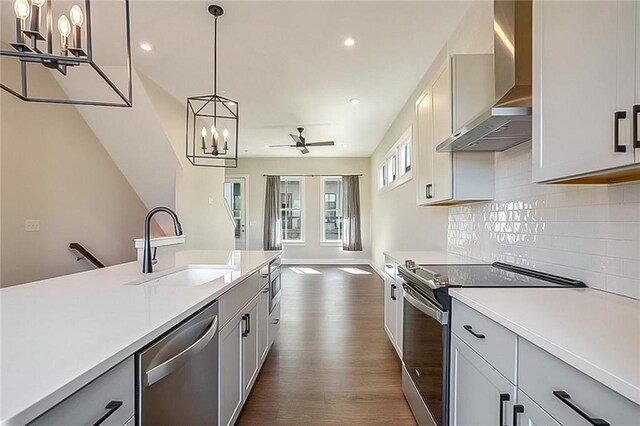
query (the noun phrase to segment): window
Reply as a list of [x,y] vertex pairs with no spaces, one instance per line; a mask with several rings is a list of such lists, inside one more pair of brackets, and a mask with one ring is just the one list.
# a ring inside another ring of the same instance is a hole
[[410,126],[389,151],[386,156],[384,162],[380,166],[378,172],[378,184],[380,191],[386,187],[395,187],[411,179],[412,159],[412,154],[411,135],[412,129]]
[[322,219],[322,238],[323,242],[335,242],[342,241],[342,229],[343,225],[342,206],[342,177],[325,177],[323,181],[322,200],[323,204]]
[[283,242],[303,242],[303,217],[302,213],[303,187],[303,181],[299,178],[281,178],[280,187],[280,196]]

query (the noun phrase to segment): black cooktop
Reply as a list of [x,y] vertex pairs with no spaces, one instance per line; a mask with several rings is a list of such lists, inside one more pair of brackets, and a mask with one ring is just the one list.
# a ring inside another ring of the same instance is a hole
[[491,264],[419,265],[413,272],[425,280],[431,280],[438,287],[559,287],[586,287],[583,282],[516,266],[498,262]]

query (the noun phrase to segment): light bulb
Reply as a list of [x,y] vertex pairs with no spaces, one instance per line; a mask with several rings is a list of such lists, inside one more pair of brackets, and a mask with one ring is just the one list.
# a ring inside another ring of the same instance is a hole
[[59,18],[58,23],[58,29],[60,33],[63,37],[68,37],[71,31],[71,28],[69,20],[65,15],[63,15]]
[[74,25],[79,26],[83,24],[84,18],[82,10],[78,5],[74,5],[70,10],[70,15],[71,21]]
[[201,134],[203,138],[206,137],[207,131],[206,132],[206,128],[203,127],[201,133]]
[[223,132],[223,135],[225,139],[227,139],[229,135],[229,133],[228,129],[225,128]]
[[211,132],[213,136],[217,135],[217,131],[215,127],[215,125],[212,125],[210,129]]
[[31,0],[32,4],[38,7],[42,7],[44,4],[46,0]]
[[17,18],[25,20],[29,15],[30,13],[30,9],[29,4],[27,0],[16,0],[14,4],[14,8]]

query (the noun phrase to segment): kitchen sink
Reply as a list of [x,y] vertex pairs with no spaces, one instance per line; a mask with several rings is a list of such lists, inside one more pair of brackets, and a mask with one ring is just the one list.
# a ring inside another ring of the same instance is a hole
[[166,286],[169,287],[189,287],[203,285],[215,280],[228,274],[232,274],[236,270],[225,265],[214,267],[190,267],[160,276],[149,279],[143,279],[129,284],[136,285]]

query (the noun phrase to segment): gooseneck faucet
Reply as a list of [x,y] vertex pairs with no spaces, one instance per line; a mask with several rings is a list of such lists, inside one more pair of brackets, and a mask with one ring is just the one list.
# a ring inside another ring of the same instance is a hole
[[150,225],[152,217],[159,212],[164,212],[168,214],[172,217],[174,223],[175,235],[178,236],[183,234],[182,228],[178,218],[175,212],[167,207],[161,207],[163,206],[154,208],[147,213],[145,220],[144,252],[143,261],[143,273],[149,273],[153,272],[150,237]]

